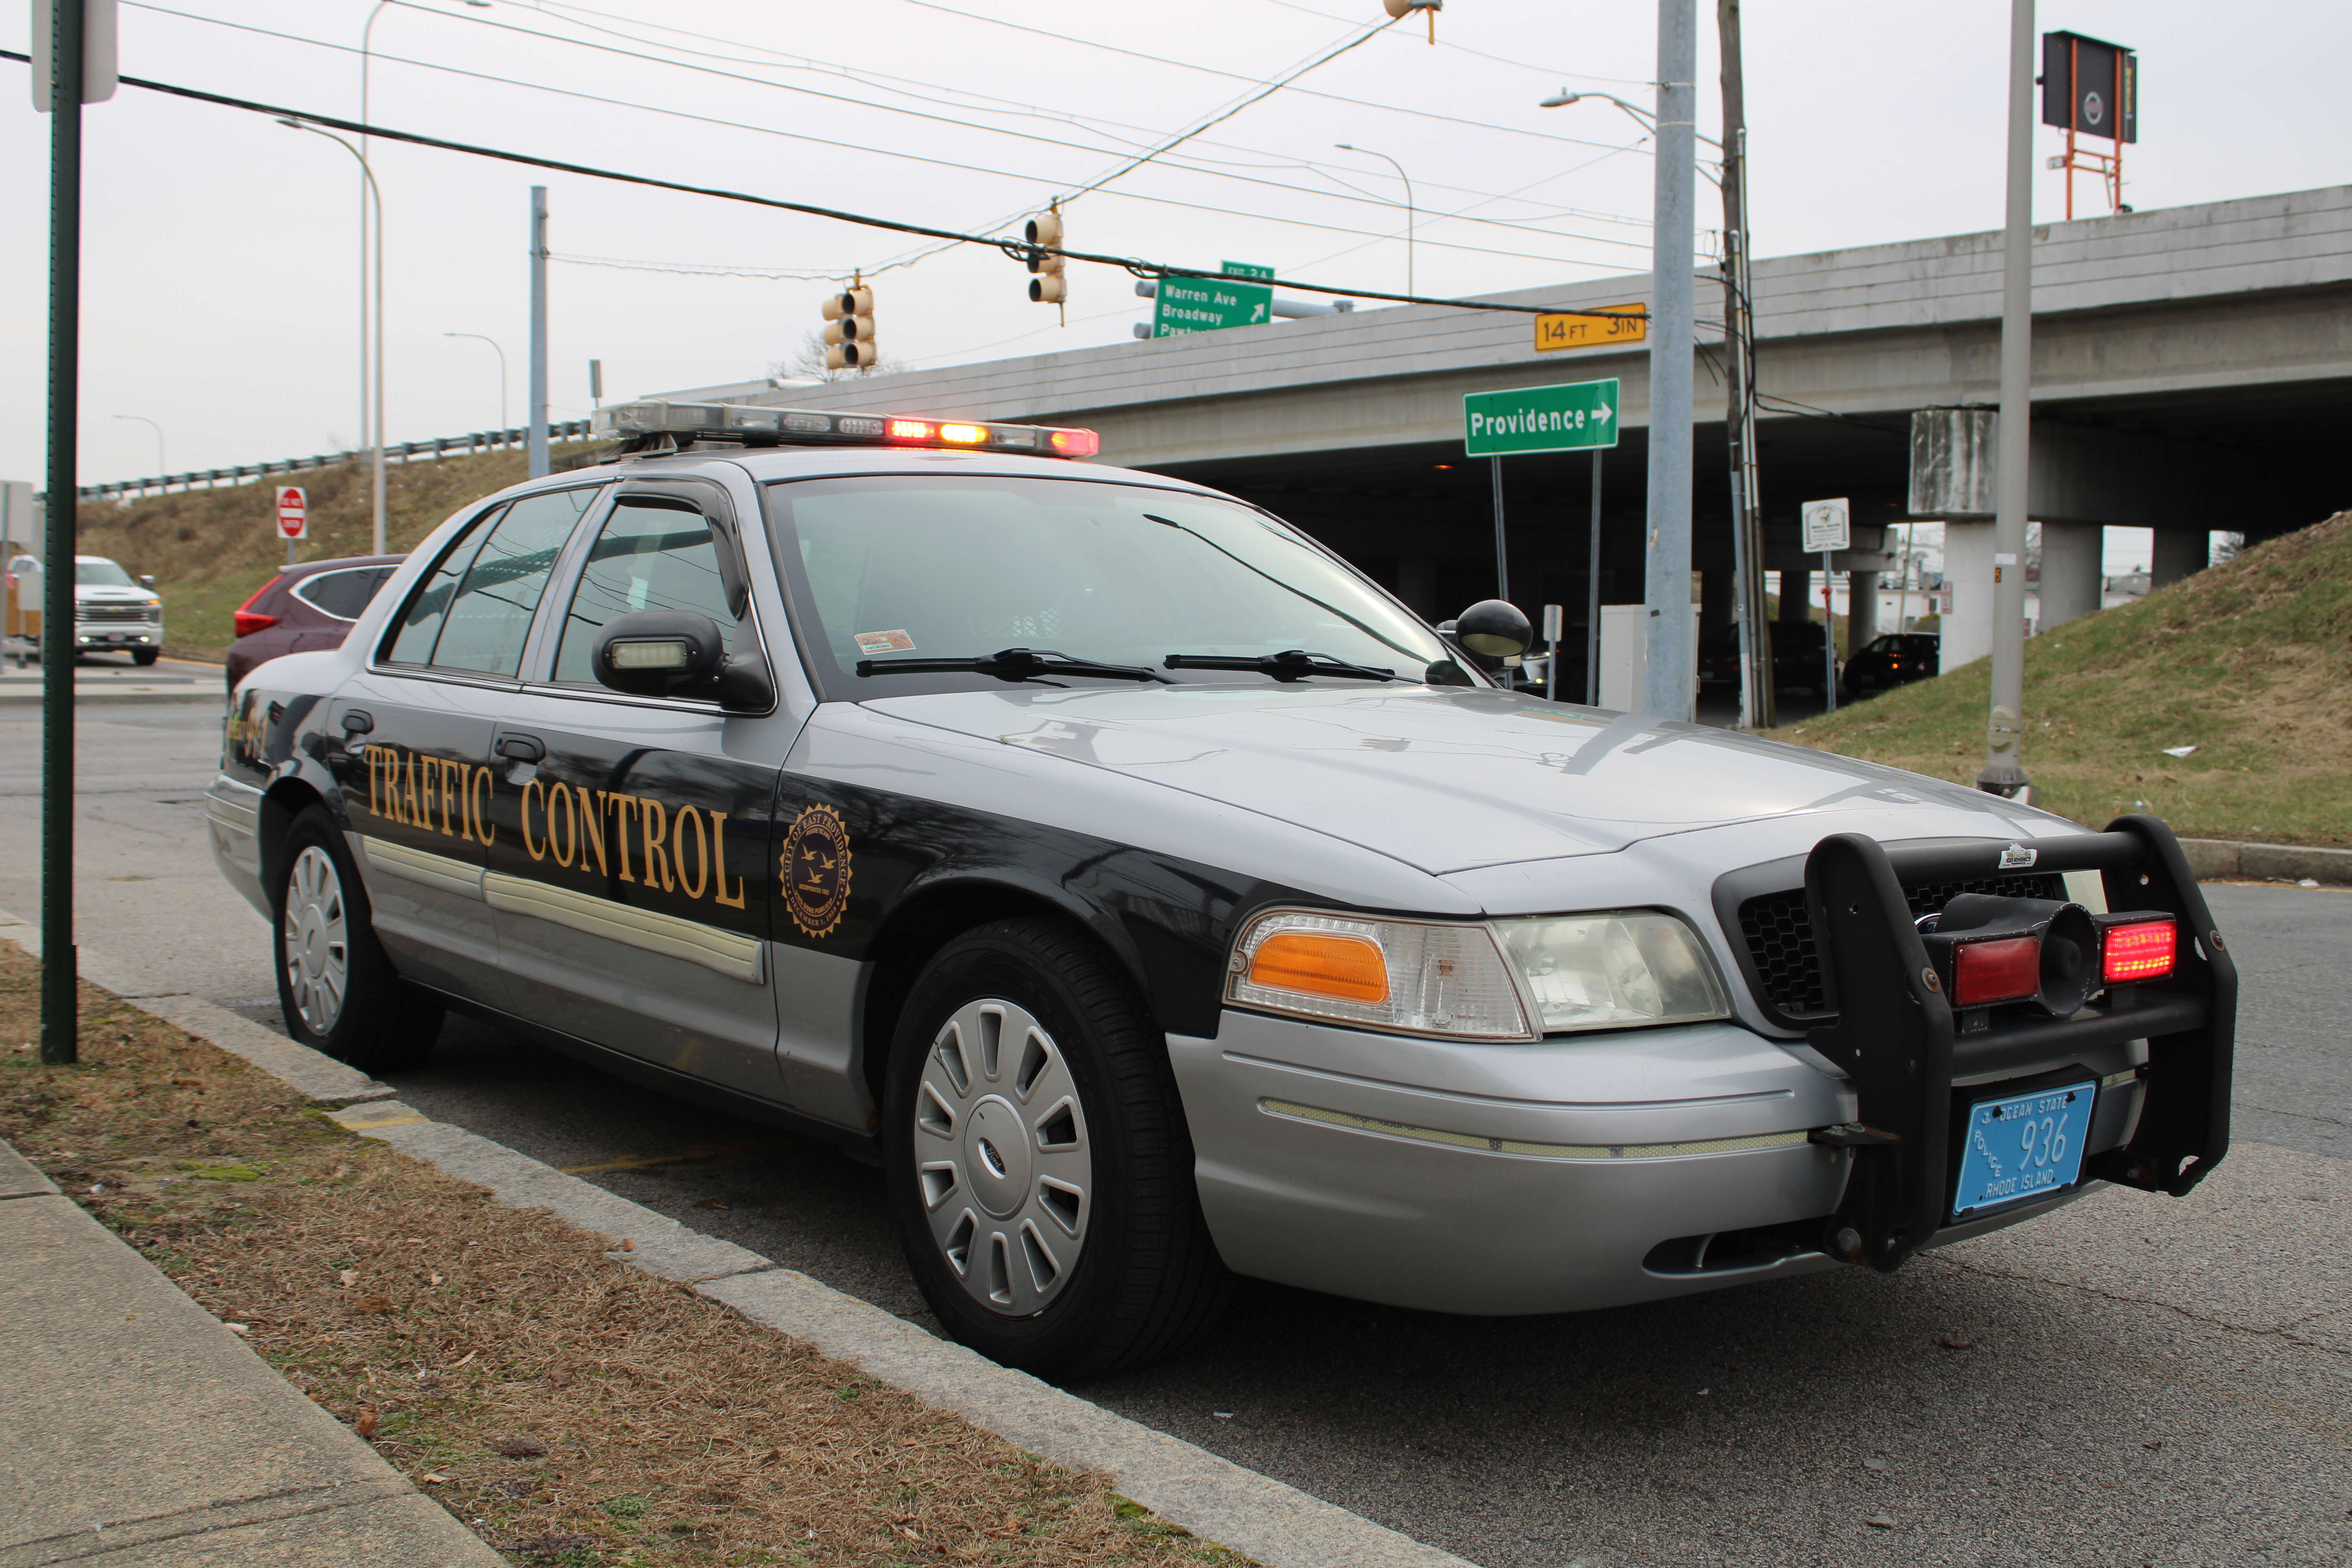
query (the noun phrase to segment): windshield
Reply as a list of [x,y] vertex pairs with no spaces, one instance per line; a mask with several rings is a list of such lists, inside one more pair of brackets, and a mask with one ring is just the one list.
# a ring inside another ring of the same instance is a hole
[[117,563],[104,559],[78,559],[75,567],[76,586],[136,587],[134,581]]
[[[940,475],[870,477],[772,484],[768,491],[780,558],[801,567],[793,591],[829,696],[851,699],[1000,686],[1001,677],[983,673],[887,673],[892,661],[983,658],[1016,647],[1060,654],[1072,660],[1150,669],[1170,680],[1267,683],[1276,677],[1253,669],[1168,668],[1170,655],[1252,659],[1298,650],[1360,669],[1391,671],[1402,680],[1471,684],[1435,634],[1360,577],[1280,523],[1239,504],[1184,492],[1105,482]],[[1030,678],[1072,686],[1107,678],[1056,668]],[[1309,672],[1299,679],[1318,684],[1349,678]]]

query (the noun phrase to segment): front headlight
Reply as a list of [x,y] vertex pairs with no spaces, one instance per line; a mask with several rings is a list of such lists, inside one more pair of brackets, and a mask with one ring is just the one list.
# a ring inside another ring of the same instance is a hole
[[1488,926],[1367,918],[1281,910],[1261,915],[1244,931],[1232,959],[1225,999],[1234,1004],[1378,1030],[1480,1041],[1528,1041],[1537,1037],[1510,971]]
[[1676,916],[1650,910],[1614,910],[1564,916],[1498,921],[1496,925],[1513,961],[1524,977],[1546,1033],[1695,1022],[1728,1016],[1730,1012],[1714,964],[1696,933]]

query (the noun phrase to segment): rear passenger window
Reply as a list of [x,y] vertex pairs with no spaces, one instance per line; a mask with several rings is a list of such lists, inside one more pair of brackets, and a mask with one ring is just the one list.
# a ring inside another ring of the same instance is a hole
[[393,660],[468,673],[511,677],[519,672],[524,639],[557,555],[599,490],[593,486],[523,498],[481,525],[446,557],[410,605],[391,656]]
[[730,608],[709,526],[698,512],[624,498],[599,534],[566,617],[554,677],[558,682],[593,684],[593,648],[596,635],[607,622],[619,616],[648,609],[683,610],[709,616],[730,642],[738,622]]
[[318,574],[303,579],[293,589],[297,597],[326,614],[346,621],[358,618],[391,571],[389,567],[374,566]]

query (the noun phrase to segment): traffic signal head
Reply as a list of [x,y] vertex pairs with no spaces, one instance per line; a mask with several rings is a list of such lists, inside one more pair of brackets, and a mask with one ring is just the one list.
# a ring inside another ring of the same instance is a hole
[[1065,258],[1043,247],[1059,247],[1065,241],[1065,226],[1059,212],[1051,210],[1029,219],[1024,232],[1030,248],[1027,253],[1027,268],[1034,275],[1029,284],[1029,298],[1032,302],[1063,304],[1068,297]]
[[823,331],[826,365],[829,370],[870,369],[880,362],[875,343],[874,290],[861,284],[827,298],[821,310],[827,324]]

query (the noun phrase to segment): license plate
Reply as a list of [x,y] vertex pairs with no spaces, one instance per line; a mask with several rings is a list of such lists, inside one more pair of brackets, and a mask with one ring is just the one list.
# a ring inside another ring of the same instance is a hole
[[2067,1189],[2077,1183],[2096,1092],[2095,1083],[2087,1081],[2026,1095],[1978,1102],[1970,1109],[1964,1129],[1964,1146],[1953,1205],[1955,1219]]

